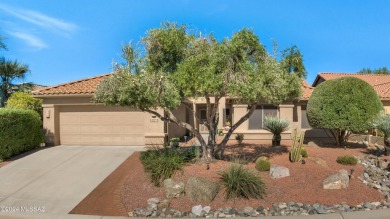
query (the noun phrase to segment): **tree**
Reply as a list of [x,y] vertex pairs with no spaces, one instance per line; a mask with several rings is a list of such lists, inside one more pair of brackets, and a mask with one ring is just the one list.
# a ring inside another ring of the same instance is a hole
[[345,77],[341,78],[325,81],[318,85],[314,90],[308,101],[307,108],[307,115],[310,125],[315,128],[329,129],[335,138],[337,145],[344,145],[350,131],[364,131],[372,127],[372,122],[373,120],[383,108],[381,101],[373,88],[367,83],[360,79],[352,77]]
[[23,79],[28,71],[29,71],[29,69],[27,65],[21,64],[15,60],[16,61],[7,60],[3,57],[0,57],[0,107],[3,107],[5,103],[8,99],[11,93],[11,87],[13,86],[12,81],[15,79]]
[[32,110],[36,112],[41,116],[42,116],[42,99],[35,98],[31,96],[32,95],[27,93],[21,92],[14,92],[7,101],[6,103],[6,107],[4,108],[15,109],[27,109]]
[[372,70],[369,68],[364,68],[357,73],[359,74],[390,74],[390,71],[386,68],[388,67],[383,67],[381,68],[380,68]]
[[0,51],[2,49],[6,50],[7,48],[4,42],[3,41],[4,39],[1,35],[0,38]]
[[[256,35],[252,31],[245,28],[233,34],[232,38],[219,41],[211,35],[205,36],[192,34],[188,32],[185,26],[172,23],[166,23],[162,27],[149,30],[147,35],[140,43],[141,47],[136,48],[131,44],[123,46],[122,51],[126,64],[117,64],[114,74],[99,85],[94,97],[94,101],[110,105],[115,105],[133,107],[152,114],[164,121],[173,123],[192,132],[202,146],[202,159],[208,162],[215,158],[222,158],[224,153],[224,147],[235,129],[251,116],[257,105],[262,103],[275,104],[298,97],[301,93],[300,84],[305,71],[304,67],[295,72],[295,66],[303,66],[302,59],[296,58],[286,61],[291,55],[298,56],[297,49],[291,50],[285,50],[281,60],[277,60],[277,54],[269,55]],[[248,112],[233,125],[221,142],[216,143],[216,138],[219,115],[218,109],[220,100],[226,96],[235,97],[236,101],[248,105]],[[208,140],[203,139],[198,129],[190,124],[180,120],[173,115],[172,111],[182,104],[196,117],[197,122],[206,126],[209,132]],[[191,103],[190,99],[202,97],[206,100],[206,121],[202,121],[196,115]],[[158,107],[164,109],[164,114],[157,112]]]

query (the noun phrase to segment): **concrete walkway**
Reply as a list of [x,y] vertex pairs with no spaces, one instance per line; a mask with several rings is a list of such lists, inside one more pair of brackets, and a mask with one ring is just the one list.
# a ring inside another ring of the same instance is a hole
[[[0,169],[0,219],[6,216],[36,216],[41,217],[45,215],[57,215],[55,218],[60,215],[66,216],[69,212],[100,183],[136,150],[142,150],[144,147],[104,146],[58,146],[42,150],[15,161],[1,168]],[[8,211],[18,211],[18,213],[12,213]]]

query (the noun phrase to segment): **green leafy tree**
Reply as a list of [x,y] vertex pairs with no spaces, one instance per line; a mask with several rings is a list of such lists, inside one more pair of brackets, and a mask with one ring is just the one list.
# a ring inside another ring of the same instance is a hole
[[[253,32],[245,28],[233,34],[232,38],[219,41],[211,35],[205,36],[188,33],[186,26],[173,23],[165,23],[162,27],[149,30],[147,36],[136,46],[130,43],[122,48],[122,57],[126,59],[126,64],[117,64],[113,74],[99,85],[94,97],[95,101],[109,105],[115,105],[133,107],[152,114],[164,121],[173,123],[192,132],[203,148],[202,157],[203,161],[210,161],[215,158],[222,158],[226,144],[234,130],[249,118],[259,104],[277,104],[287,100],[291,100],[299,96],[301,92],[300,88],[301,78],[305,73],[300,55],[297,49],[285,50],[281,60],[276,59],[277,54],[270,55]],[[226,96],[235,97],[236,101],[248,105],[248,112],[233,125],[221,142],[216,143],[216,138],[219,115],[218,109],[220,100]],[[203,124],[209,131],[209,138],[204,140],[197,128],[186,122],[178,119],[172,112],[181,105],[185,106],[194,116],[199,124]],[[204,98],[206,102],[206,120],[204,121],[197,117],[190,100],[200,97]],[[159,113],[158,108],[164,109],[164,114]],[[297,58],[289,59],[292,55]]]
[[6,106],[5,108],[14,109],[27,109],[32,110],[36,112],[40,115],[42,116],[42,99],[35,98],[31,96],[32,95],[27,93],[21,92],[14,92],[7,101]]
[[29,69],[27,65],[21,64],[15,60],[16,61],[7,60],[3,57],[1,57],[0,60],[0,107],[4,106],[9,97],[12,92],[12,88],[13,84],[12,83],[14,79],[21,79],[25,78],[26,73],[30,70]]
[[388,67],[383,67],[381,68],[375,69],[373,70],[369,68],[364,68],[357,73],[359,74],[390,74],[390,71],[386,68]]
[[310,125],[315,128],[329,129],[335,138],[337,145],[343,145],[347,139],[350,131],[364,131],[372,127],[372,122],[373,120],[383,108],[381,101],[373,88],[367,83],[360,79],[352,77],[344,77],[342,78],[330,80],[323,82],[315,88],[311,96],[308,101],[307,108],[307,115]]

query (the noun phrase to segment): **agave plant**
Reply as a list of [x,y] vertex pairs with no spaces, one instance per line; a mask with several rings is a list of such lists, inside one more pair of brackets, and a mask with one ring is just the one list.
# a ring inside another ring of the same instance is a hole
[[288,130],[289,128],[289,122],[287,119],[279,118],[275,116],[266,116],[264,120],[263,126],[265,126],[262,128],[272,133],[273,134],[272,145],[272,146],[276,146],[280,145],[281,137],[281,133]]

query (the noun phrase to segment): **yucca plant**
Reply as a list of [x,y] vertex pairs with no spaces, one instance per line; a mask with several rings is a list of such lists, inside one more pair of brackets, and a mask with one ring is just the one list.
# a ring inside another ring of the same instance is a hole
[[386,114],[382,112],[374,121],[373,123],[373,127],[374,127],[382,132],[384,136],[385,151],[386,155],[390,155],[390,115]]
[[281,133],[288,130],[289,126],[289,122],[287,119],[279,118],[275,116],[266,116],[263,123],[263,129],[264,129],[272,133],[273,134],[272,145],[272,146],[276,146],[280,145],[281,139]]

